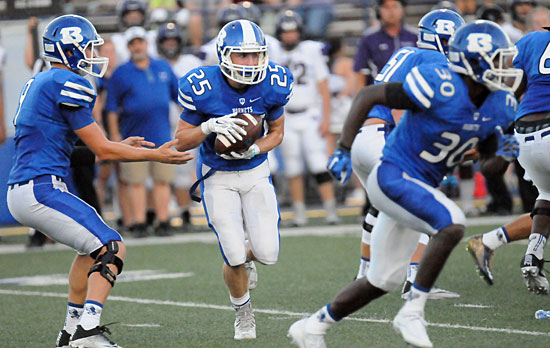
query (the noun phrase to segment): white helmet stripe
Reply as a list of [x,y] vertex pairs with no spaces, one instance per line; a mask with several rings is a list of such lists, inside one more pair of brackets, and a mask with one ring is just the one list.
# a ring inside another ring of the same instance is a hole
[[243,42],[255,42],[257,41],[253,26],[252,25],[250,21],[246,20],[238,20],[241,25],[243,38]]

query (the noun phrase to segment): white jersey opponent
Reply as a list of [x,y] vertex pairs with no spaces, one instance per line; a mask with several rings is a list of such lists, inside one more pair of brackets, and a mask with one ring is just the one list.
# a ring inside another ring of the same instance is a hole
[[323,43],[307,40],[300,42],[293,50],[289,51],[281,49],[276,57],[272,57],[282,65],[288,67],[294,76],[294,95],[286,107],[288,113],[301,113],[308,109],[315,109],[320,118],[320,98],[317,85],[322,81],[329,78],[329,71],[326,62],[326,56],[322,53]]

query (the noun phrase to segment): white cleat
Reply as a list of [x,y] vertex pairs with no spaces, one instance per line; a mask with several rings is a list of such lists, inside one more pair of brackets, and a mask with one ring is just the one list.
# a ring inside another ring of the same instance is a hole
[[401,334],[405,342],[415,347],[424,348],[432,348],[433,345],[428,336],[426,329],[427,324],[423,317],[423,313],[419,312],[406,311],[402,308],[393,320],[393,327],[396,332]]
[[291,338],[291,343],[301,348],[327,348],[324,340],[324,336],[319,334],[311,334],[306,332],[306,323],[308,318],[304,318],[300,320],[293,323],[290,327],[288,331],[287,337]]
[[234,324],[234,328],[235,332],[234,339],[239,340],[256,339],[256,330],[255,317],[250,302],[247,303],[236,310],[236,318]]
[[68,347],[77,348],[123,348],[111,341],[104,335],[105,332],[109,334],[111,333],[105,326],[99,326],[89,330],[84,330],[79,324],[76,330],[72,337]]
[[252,261],[248,261],[250,262],[245,262],[245,268],[248,278],[248,289],[251,290],[255,289],[257,287],[258,279],[258,275],[256,267],[254,262]]

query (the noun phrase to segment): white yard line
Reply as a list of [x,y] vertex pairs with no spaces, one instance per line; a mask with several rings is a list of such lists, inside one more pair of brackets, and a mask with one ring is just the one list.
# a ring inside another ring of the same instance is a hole
[[[110,296],[108,300],[132,303],[162,305],[190,308],[213,309],[219,310],[234,311],[231,306],[227,306],[189,302],[181,302],[161,300],[135,298],[118,296]],[[512,334],[536,336],[550,336],[550,332],[544,332],[520,330],[501,328],[482,327],[445,323],[427,323],[430,326],[453,329],[460,329],[485,332],[494,332]],[[0,294],[6,295],[23,296],[36,296],[43,297],[66,298],[67,294],[63,293],[13,290],[0,289]],[[303,317],[311,313],[285,311],[270,309],[262,309],[254,308],[254,312],[275,315],[280,315],[294,317]],[[345,320],[375,323],[390,323],[391,321],[387,319],[378,319],[350,317]]]
[[[206,243],[217,243],[216,235],[210,232],[200,232],[198,233],[189,233],[179,234],[168,237],[152,237],[140,239],[130,238],[124,240],[127,246],[161,245],[166,244],[181,244],[197,242]],[[312,226],[297,228],[281,228],[280,233],[282,237],[293,236],[337,236],[355,234],[360,237],[361,233],[361,227],[359,223],[357,224],[336,225],[322,226]],[[35,249],[28,249],[22,244],[0,245],[0,254],[10,254],[36,252],[43,252],[63,250],[71,250],[67,246],[57,243],[52,245],[47,245],[41,248]],[[467,226],[480,225],[502,225],[514,220],[518,216],[489,216],[489,217],[467,218]]]

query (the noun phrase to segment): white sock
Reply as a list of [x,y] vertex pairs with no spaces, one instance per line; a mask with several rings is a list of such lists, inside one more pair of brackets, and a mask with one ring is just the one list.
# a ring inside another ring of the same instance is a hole
[[81,319],[80,318],[80,324],[84,330],[89,330],[99,326],[103,306],[101,303],[94,301],[88,301],[88,300],[84,303],[84,307]]
[[335,199],[334,199],[327,201],[323,202],[323,208],[325,209],[326,213],[326,220],[331,221],[335,221],[339,219],[338,214],[336,207],[336,203]]
[[540,260],[542,260],[544,256],[544,247],[547,239],[543,235],[536,233],[532,233],[529,238],[529,243],[527,248],[526,255],[529,254],[533,254]]
[[460,199],[463,212],[471,209],[474,208],[473,199],[474,194],[473,193],[475,187],[475,183],[473,179],[461,179],[459,187],[460,193]]
[[410,263],[410,264],[407,271],[407,276],[406,280],[412,283],[414,283],[416,277],[417,271],[418,273],[419,264],[417,263]]
[[329,304],[325,305],[318,311],[312,315],[307,319],[306,326],[306,332],[313,334],[317,334],[324,335],[329,328],[335,323],[340,320],[333,317],[334,316],[330,313]]
[[230,295],[230,300],[233,307],[233,308],[237,310],[238,309],[249,302],[250,301],[250,297],[249,292],[248,290],[242,297],[238,298],[236,298]]
[[487,247],[493,250],[503,245],[508,243],[508,235],[505,227],[501,227],[486,233],[482,234],[482,243]]
[[356,278],[359,279],[366,277],[367,272],[370,264],[370,259],[369,259],[362,257],[361,257],[359,270],[358,271]]
[[404,306],[404,309],[411,311],[419,312],[423,313],[424,311],[425,304],[427,300],[430,289],[423,289],[419,288],[416,284],[413,284],[409,293],[409,296]]
[[76,304],[69,302],[67,306],[66,318],[63,329],[68,333],[72,335],[76,331],[76,327],[79,323],[83,312],[83,304]]

